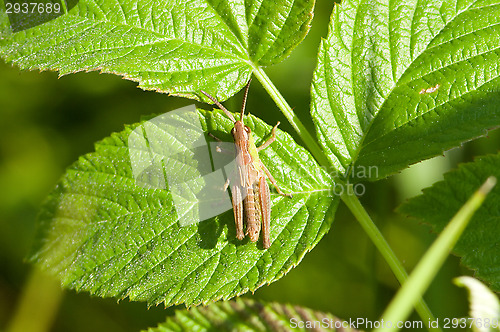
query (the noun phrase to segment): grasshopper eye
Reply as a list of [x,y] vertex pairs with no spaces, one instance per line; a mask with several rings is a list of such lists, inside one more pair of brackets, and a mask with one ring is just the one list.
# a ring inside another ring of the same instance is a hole
[[247,133],[251,133],[251,129],[247,126],[245,126],[245,130]]
[[231,130],[231,134],[234,135],[235,130],[234,126]]

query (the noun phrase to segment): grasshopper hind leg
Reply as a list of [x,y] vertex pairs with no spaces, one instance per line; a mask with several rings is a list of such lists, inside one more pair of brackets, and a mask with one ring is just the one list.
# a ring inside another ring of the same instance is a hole
[[234,215],[236,229],[236,236],[238,240],[243,240],[244,236],[243,227],[243,203],[240,186],[236,185],[231,187],[231,190]]
[[259,178],[259,191],[257,196],[259,197],[258,201],[260,214],[259,218],[262,220],[263,248],[267,250],[270,246],[270,219],[271,213],[270,192],[269,187],[264,176]]

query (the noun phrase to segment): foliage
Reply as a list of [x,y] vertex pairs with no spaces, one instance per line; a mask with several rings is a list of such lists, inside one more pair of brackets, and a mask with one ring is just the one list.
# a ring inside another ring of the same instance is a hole
[[22,68],[49,70],[57,70],[62,75],[83,71],[98,70],[105,73],[113,73],[138,82],[141,88],[180,96],[193,97],[202,89],[223,100],[233,95],[246,84],[254,67],[261,65],[272,65],[286,58],[294,47],[304,38],[310,27],[314,0],[258,1],[249,3],[213,0],[153,2],[137,1],[108,1],[80,1],[65,14],[42,25],[33,24],[29,29],[13,33],[5,11],[0,12],[1,31],[0,50],[5,60],[13,62]]
[[[299,262],[307,251],[311,250],[329,228],[338,200],[323,194],[326,189],[323,184],[329,181],[327,173],[316,166],[312,158],[285,133],[277,132],[278,140],[260,154],[284,191],[295,193],[292,199],[273,194],[272,203],[271,248],[264,250],[249,241],[241,242],[235,239],[234,221],[232,211],[211,219],[182,227],[169,190],[138,187],[132,172],[129,153],[128,138],[136,124],[97,143],[96,152],[83,156],[69,168],[42,208],[34,259],[60,278],[63,284],[72,288],[106,297],[111,296],[146,301],[151,304],[163,303],[167,306],[180,303],[188,305],[204,303],[222,298],[226,299],[258,288],[279,278]],[[205,112],[202,119],[204,130],[213,133],[230,131],[233,123],[220,113]],[[246,122],[259,142],[271,128],[256,118]],[[157,138],[166,142],[175,138],[164,132]]]
[[[276,142],[259,154],[281,187],[295,195],[292,199],[272,195],[271,247],[266,251],[254,243],[236,241],[232,212],[227,212],[198,224],[180,227],[170,189],[144,188],[136,185],[129,158],[128,138],[133,129],[145,123],[132,125],[97,142],[93,153],[85,154],[69,167],[42,207],[32,259],[57,276],[65,286],[105,297],[126,298],[169,306],[182,303],[188,306],[231,298],[277,280],[298,264],[329,230],[341,197],[356,217],[372,223],[366,230],[396,274],[404,277],[403,268],[372,222],[351,192],[349,184],[382,179],[409,166],[480,136],[500,124],[498,107],[499,72],[500,4],[492,0],[459,2],[401,1],[386,2],[347,0],[333,9],[326,38],[321,41],[311,88],[311,114],[319,144],[315,141],[262,68],[282,62],[304,38],[310,29],[314,0],[261,1],[200,0],[159,2],[82,0],[65,2],[63,14],[37,19],[28,16],[18,27],[19,19],[0,8],[0,57],[24,69],[56,70],[63,75],[85,70],[116,74],[139,83],[140,88],[201,100],[201,89],[223,101],[234,95],[254,74],[296,130],[306,149],[288,134],[278,130]],[[461,168],[401,208],[403,212],[425,219],[439,232],[483,180],[492,174],[498,176],[498,156],[489,156]],[[467,266],[472,268],[496,290],[500,290],[496,250],[498,190],[494,190],[456,248]],[[228,139],[233,124],[219,111],[199,111],[203,130]],[[261,144],[272,127],[252,115],[244,120]],[[175,142],[168,132],[158,132],[162,141]]]
[[341,172],[377,166],[379,170],[354,181],[381,179],[414,163],[441,153],[445,150],[485,133],[486,129],[499,125],[500,113],[497,107],[499,95],[499,77],[500,73],[496,64],[499,58],[497,38],[499,34],[500,7],[495,1],[475,2],[467,1],[454,6],[451,2],[441,1],[434,2],[398,1],[385,3],[354,1],[345,1],[333,11],[327,38],[322,41],[318,57],[318,64],[312,84],[312,117],[316,124],[319,139],[332,164]]
[[[477,188],[491,175],[500,178],[500,154],[480,157],[472,163],[463,164],[456,170],[445,174],[445,180],[435,184],[430,188],[425,189],[422,195],[414,198],[400,207],[400,211],[405,214],[416,217],[431,225],[435,232],[441,232],[447,222]],[[500,188],[496,186],[485,201],[482,208],[476,213],[466,231],[457,244],[455,251],[462,258],[463,264],[476,272],[478,277],[487,281],[493,290],[500,291],[500,276],[496,268],[500,263],[500,248],[498,248],[498,240],[500,233],[498,222],[500,215],[498,208],[498,202],[500,198]]]
[[317,312],[307,308],[276,303],[262,303],[250,300],[238,299],[230,301],[219,302],[206,307],[200,307],[187,311],[176,311],[175,317],[169,318],[157,327],[150,329],[146,332],[189,331],[208,331],[284,331],[289,330],[288,326],[292,325],[294,331],[308,331],[322,328],[334,331],[358,331],[349,327],[348,322],[344,322],[333,316],[322,312]]

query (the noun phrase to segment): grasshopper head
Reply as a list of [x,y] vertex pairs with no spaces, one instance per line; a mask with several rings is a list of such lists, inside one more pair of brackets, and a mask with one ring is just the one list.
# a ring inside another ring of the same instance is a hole
[[243,122],[239,120],[234,123],[234,127],[231,131],[231,133],[235,141],[247,141],[251,132],[250,128],[243,123]]

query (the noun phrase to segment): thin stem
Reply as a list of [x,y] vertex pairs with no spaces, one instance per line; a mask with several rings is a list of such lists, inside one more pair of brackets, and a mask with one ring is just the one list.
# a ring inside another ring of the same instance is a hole
[[52,323],[56,316],[62,299],[63,293],[59,282],[42,272],[37,268],[33,268],[31,273],[23,288],[23,292],[16,309],[7,329],[8,332],[23,332],[27,331],[34,332],[46,332],[51,330]]
[[[347,205],[362,227],[384,258],[400,283],[400,284],[404,284],[408,277],[408,275],[405,269],[393,251],[360,202],[354,194],[350,195],[346,192],[353,192],[348,189],[340,196],[346,205]],[[424,300],[421,297],[416,304],[416,309],[423,322],[434,321],[434,317]],[[438,328],[429,328],[430,330],[437,331],[442,331]]]
[[[420,299],[430,284],[465,229],[468,223],[477,209],[481,206],[486,196],[496,183],[496,179],[490,176],[477,192],[466,202],[449,223],[425,254],[416,267],[406,282],[400,289],[387,308],[381,318],[387,322],[404,321],[410,313],[415,302]],[[376,329],[376,331],[394,331],[398,330],[394,326],[391,328]]]
[[[402,284],[406,281],[408,275],[405,269],[392,250],[355,195],[342,194],[341,198],[358,220],[372,241],[381,253],[398,280]],[[324,153],[311,135],[296,115],[262,68],[258,67],[254,67],[254,74],[261,83],[280,109],[289,122],[304,142],[320,165],[328,167],[330,164]],[[421,318],[425,321],[434,320],[433,316],[423,299],[420,299],[416,305],[416,309]],[[435,331],[442,331],[438,328],[429,328]]]
[[316,141],[308,131],[289,105],[270,79],[261,67],[254,67],[254,74],[275,102],[285,117],[292,126],[319,164],[323,166],[328,166],[329,162],[324,153],[319,146]]
[[64,13],[67,13],[68,11],[67,4],[66,6],[66,1],[64,0],[62,1],[61,2],[62,8]]

